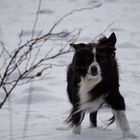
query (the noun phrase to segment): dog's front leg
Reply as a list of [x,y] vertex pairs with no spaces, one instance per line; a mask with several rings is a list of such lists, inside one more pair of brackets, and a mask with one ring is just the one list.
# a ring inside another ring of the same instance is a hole
[[74,125],[73,128],[72,132],[74,133],[72,134],[79,135],[80,135],[81,131],[81,125]]
[[73,132],[72,130],[73,134],[77,134],[75,135],[80,134],[81,130],[81,123],[84,118],[85,114],[85,111],[80,111],[78,112],[73,113],[72,118],[72,122],[73,126],[72,124],[73,128]]

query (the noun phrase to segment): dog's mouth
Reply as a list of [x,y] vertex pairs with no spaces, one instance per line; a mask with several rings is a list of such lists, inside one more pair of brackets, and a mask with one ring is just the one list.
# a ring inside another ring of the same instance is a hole
[[87,76],[88,80],[94,80],[99,79],[97,78],[101,76],[97,73],[88,73]]
[[95,77],[96,76],[98,75],[98,72],[91,72],[91,76]]
[[89,71],[87,74],[88,81],[89,80],[97,80],[101,78],[102,77],[101,72],[97,71],[91,72],[93,71]]

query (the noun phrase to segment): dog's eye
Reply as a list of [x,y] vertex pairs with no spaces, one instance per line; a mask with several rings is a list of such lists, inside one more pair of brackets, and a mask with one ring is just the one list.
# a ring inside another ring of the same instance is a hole
[[89,62],[93,61],[94,56],[92,54],[88,54],[84,57],[85,61],[91,63]]
[[106,60],[107,59],[106,55],[97,55],[96,57],[98,62],[102,62]]
[[87,57],[86,56],[85,61],[92,61],[92,58],[91,57]]

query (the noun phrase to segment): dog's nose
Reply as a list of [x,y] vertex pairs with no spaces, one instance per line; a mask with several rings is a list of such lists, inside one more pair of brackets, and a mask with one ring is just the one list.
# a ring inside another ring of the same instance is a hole
[[95,66],[91,66],[90,71],[91,69],[91,74],[92,76],[96,76],[97,74],[97,67]]

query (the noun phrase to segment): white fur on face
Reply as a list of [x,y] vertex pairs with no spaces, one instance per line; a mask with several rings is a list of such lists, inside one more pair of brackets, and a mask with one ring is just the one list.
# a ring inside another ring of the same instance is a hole
[[[93,51],[94,56],[94,60],[89,67],[88,71],[87,76],[89,79],[93,79],[94,80],[100,78],[98,79],[102,79],[101,76],[101,70],[100,66],[96,60],[96,48],[93,48],[92,53]],[[97,68],[97,75],[95,76],[94,77],[91,73],[91,67],[94,66]]]
[[[98,110],[101,105],[104,102],[102,97],[97,99],[96,100],[92,102],[87,102],[89,101],[91,97],[90,96],[89,91],[92,89],[102,80],[100,67],[98,63],[96,61],[96,48],[93,48],[94,59],[93,63],[89,66],[89,69],[87,74],[86,77],[81,77],[81,82],[79,84],[80,90],[79,88],[79,93],[80,99],[81,109],[91,110],[94,111]],[[96,76],[92,76],[90,70],[90,69],[93,65],[97,67],[97,74]]]
[[96,48],[93,48],[92,53],[93,51],[94,56],[94,60],[96,63]]

